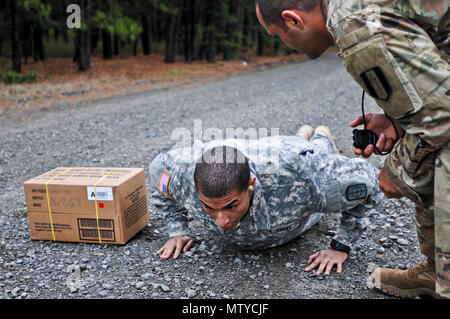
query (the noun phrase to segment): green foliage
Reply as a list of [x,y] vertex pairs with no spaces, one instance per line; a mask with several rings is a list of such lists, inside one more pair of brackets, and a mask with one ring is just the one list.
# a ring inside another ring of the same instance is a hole
[[41,0],[20,0],[19,4],[28,12],[31,12],[36,14],[42,17],[48,18],[50,15],[51,10],[51,6],[52,5],[43,3]]
[[118,20],[115,26],[114,31],[115,34],[118,34],[121,39],[122,39],[130,38],[133,42],[142,31],[142,27],[134,20],[128,17],[122,17],[122,18]]
[[171,8],[169,4],[166,3],[169,1],[163,1],[165,0],[161,1],[159,5],[159,9],[160,9],[162,13],[169,15],[177,15],[179,12],[179,8]]
[[13,71],[9,71],[3,76],[3,80],[5,84],[15,84],[22,83],[22,75],[19,74]]
[[122,40],[129,39],[133,41],[137,38],[142,31],[142,27],[140,26],[138,22],[131,18],[124,15],[116,0],[109,0],[109,11],[105,12],[101,10],[97,10],[95,14],[92,19],[97,25],[101,29],[108,31],[112,35],[118,35]]
[[37,72],[33,71],[28,72],[25,74],[20,74],[13,71],[9,71],[4,75],[0,76],[5,84],[14,84],[29,83],[33,83],[40,79],[41,78],[39,74]]
[[33,83],[37,81],[41,78],[39,74],[38,73],[34,71],[32,71],[25,73],[22,77],[22,82],[29,83]]

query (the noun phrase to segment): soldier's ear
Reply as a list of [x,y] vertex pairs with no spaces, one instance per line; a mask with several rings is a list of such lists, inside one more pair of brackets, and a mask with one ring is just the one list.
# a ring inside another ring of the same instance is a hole
[[252,178],[250,178],[249,183],[249,187],[252,186],[254,187],[256,182],[256,178],[254,177]]
[[284,10],[281,14],[285,24],[289,27],[297,27],[301,29],[304,29],[304,21],[302,17],[303,16],[303,12],[299,10],[295,9],[292,9],[288,10]]

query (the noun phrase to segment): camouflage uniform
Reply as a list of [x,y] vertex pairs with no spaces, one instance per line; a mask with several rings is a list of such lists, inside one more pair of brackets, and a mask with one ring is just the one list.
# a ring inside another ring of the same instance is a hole
[[406,133],[396,144],[385,162],[385,166],[392,181],[404,195],[415,202],[418,237],[422,253],[428,257],[431,262],[436,262],[436,292],[442,296],[450,297],[450,179],[450,152],[449,148],[450,124],[450,69],[449,62],[450,48],[449,44],[450,16],[447,0],[328,0],[327,19],[327,27],[339,50],[339,55],[342,59],[347,70],[366,92],[372,96],[383,110],[400,124]]
[[[341,223],[334,239],[341,243],[351,247],[368,223],[364,215],[365,211],[379,203],[384,196],[379,187],[377,178],[378,170],[370,163],[361,159],[352,159],[334,154],[333,146],[327,137],[317,134],[310,141],[298,136],[277,136],[251,140],[235,139],[217,140],[204,144],[195,142],[193,147],[175,149],[157,156],[149,166],[152,192],[149,203],[164,214],[170,237],[189,235],[187,212],[194,218],[202,220],[221,235],[225,243],[244,249],[260,249],[281,245],[295,238],[309,229],[319,220],[323,213],[335,213],[342,212]],[[193,178],[196,162],[207,149],[221,145],[236,147],[249,158],[251,177],[256,179],[251,207],[235,230],[223,231],[205,212],[198,197]],[[160,179],[163,171],[171,177],[166,187],[161,185]]]

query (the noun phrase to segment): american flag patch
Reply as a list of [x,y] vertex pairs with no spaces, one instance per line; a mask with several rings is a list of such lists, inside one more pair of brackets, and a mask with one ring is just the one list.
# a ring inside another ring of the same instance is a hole
[[159,189],[164,195],[168,196],[168,185],[171,177],[164,171],[162,171],[159,181]]

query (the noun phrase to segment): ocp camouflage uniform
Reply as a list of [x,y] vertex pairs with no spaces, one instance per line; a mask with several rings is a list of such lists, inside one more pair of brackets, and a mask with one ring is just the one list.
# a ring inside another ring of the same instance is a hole
[[449,143],[450,129],[450,68],[449,64],[450,48],[449,44],[450,16],[447,0],[401,0],[328,0],[327,29],[334,39],[347,70],[366,92],[372,96],[383,110],[400,124],[406,133],[396,144],[385,162],[385,166],[392,181],[402,194],[415,202],[418,235],[421,251],[432,263],[436,261],[436,292],[442,296],[450,297],[450,150]]
[[[384,196],[379,187],[377,178],[378,170],[370,163],[361,159],[352,159],[334,154],[334,149],[327,137],[316,134],[310,141],[298,136],[280,136],[268,137],[257,140],[244,140],[240,139],[216,140],[205,144],[195,143],[193,147],[175,149],[157,156],[149,166],[150,178],[153,191],[149,203],[164,215],[168,231],[170,237],[189,235],[188,214],[197,220],[202,220],[221,235],[224,242],[242,249],[261,249],[283,244],[295,238],[309,229],[319,220],[323,213],[335,213],[342,212],[341,223],[334,239],[341,243],[351,247],[367,225],[367,220],[364,216],[365,211],[379,203]],[[249,158],[251,177],[256,179],[251,207],[235,230],[223,231],[205,212],[198,197],[194,181],[195,164],[204,152],[212,147],[225,145],[237,148]],[[162,175],[171,176],[167,185],[160,180]]]

